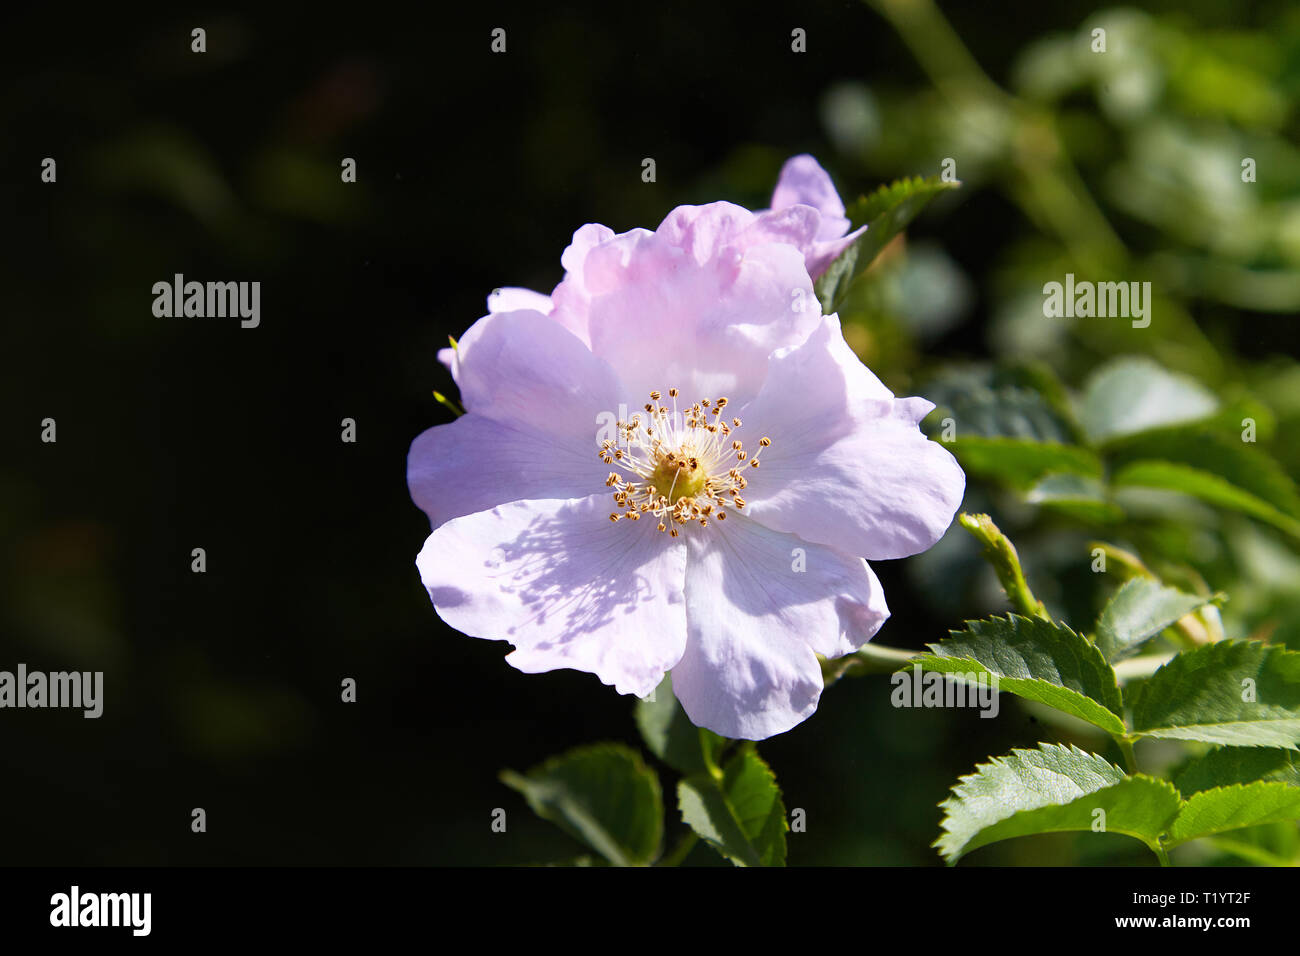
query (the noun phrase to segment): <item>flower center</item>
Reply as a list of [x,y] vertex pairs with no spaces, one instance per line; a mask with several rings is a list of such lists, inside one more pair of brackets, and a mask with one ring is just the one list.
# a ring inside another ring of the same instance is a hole
[[648,480],[658,494],[667,497],[671,505],[685,497],[693,497],[706,489],[708,476],[696,458],[678,458],[659,461]]
[[639,520],[643,514],[658,520],[658,530],[677,537],[680,525],[694,521],[706,527],[710,519],[725,520],[727,508],[741,509],[746,505],[741,493],[748,483],[743,473],[745,467],[758,468],[760,452],[772,443],[766,436],[759,440],[759,449],[751,456],[734,434],[742,425],[740,418],[723,418],[728,398],[703,399],[680,411],[677,404],[678,388],[669,388],[672,410],[660,404],[661,391],[650,391],[651,402],[644,405],[645,415],[634,414],[629,422],[618,421],[619,440],[604,440],[598,452],[602,461],[623,470],[610,472],[605,484],[613,489],[618,510],[610,514],[610,521]]

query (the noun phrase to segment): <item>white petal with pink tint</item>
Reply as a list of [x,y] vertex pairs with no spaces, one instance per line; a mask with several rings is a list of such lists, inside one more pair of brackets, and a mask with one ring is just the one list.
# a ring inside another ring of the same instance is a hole
[[776,348],[797,344],[816,326],[819,312],[802,257],[795,247],[772,243],[742,251],[730,248],[702,265],[687,251],[648,231],[636,230],[596,247],[588,256],[583,270],[590,297],[589,325],[592,350],[618,370],[621,381],[637,400],[650,390],[678,386],[689,400],[724,395],[739,403],[755,396],[767,371],[767,356]]
[[553,306],[550,297],[526,288],[514,287],[503,287],[495,290],[488,296],[487,305],[489,313],[520,311],[532,311],[548,314]]
[[433,528],[454,517],[486,510],[502,503],[526,499],[584,497],[601,490],[606,472],[596,456],[591,438],[559,436],[531,428],[517,429],[477,414],[466,414],[453,422],[428,429],[415,439],[408,454],[407,482],[413,500],[428,516]]
[[750,516],[776,530],[791,532],[871,560],[905,557],[930,548],[948,527],[964,495],[965,475],[951,454],[923,434],[916,425],[934,406],[921,398],[895,399],[844,343],[838,318],[830,315],[801,347],[775,354],[762,393],[743,413],[746,432],[772,438],[746,488]]
[[674,692],[693,722],[732,738],[761,739],[786,730],[805,719],[816,707],[823,684],[817,655],[838,656],[858,648],[877,632],[889,614],[879,582],[865,562],[766,528],[740,515],[702,529],[708,534],[685,534],[691,551],[686,573],[687,645],[681,661],[672,671]]
[[477,321],[459,342],[459,385],[466,410],[518,427],[537,428],[545,433],[586,440],[593,450],[601,414],[617,409],[622,391],[617,374],[574,335],[538,312],[495,313]]
[[511,642],[516,648],[506,659],[522,672],[535,673],[566,667],[592,673],[621,693],[647,696],[681,657],[686,639],[684,587],[686,556],[685,542],[657,533],[650,521],[610,523],[608,501],[602,494],[575,501],[544,500],[512,503],[449,521],[431,533],[416,561],[421,577],[440,616],[452,627],[474,637]]
[[804,205],[814,207],[821,214],[821,225],[816,238],[824,240],[842,237],[848,229],[849,221],[845,216],[845,208],[829,175],[812,156],[804,154],[789,158],[783,165],[771,201],[771,210],[780,210],[795,205]]

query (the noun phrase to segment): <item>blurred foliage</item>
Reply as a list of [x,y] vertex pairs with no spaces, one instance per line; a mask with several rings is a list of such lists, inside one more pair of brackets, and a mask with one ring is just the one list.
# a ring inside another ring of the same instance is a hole
[[[1300,190],[1295,93],[1300,87],[1300,10],[1279,8],[1259,26],[1198,26],[1192,18],[1113,8],[1090,15],[1075,28],[1028,40],[1009,66],[1005,86],[996,85],[927,0],[878,0],[874,6],[902,37],[930,80],[918,88],[847,82],[827,92],[822,110],[829,136],[869,177],[923,173],[953,162],[964,189],[937,203],[920,256],[905,244],[870,270],[839,309],[856,349],[894,388],[924,394],[939,406],[926,422],[934,438],[948,442],[975,482],[972,491],[1013,535],[1039,592],[1059,620],[1092,615],[1114,590],[1113,576],[1088,573],[1096,538],[1113,542],[1193,593],[1227,592],[1222,632],[1300,647],[1300,443],[1296,443],[1300,284],[1296,237]],[[1148,281],[1153,290],[1150,327],[1136,327],[1125,317],[1051,318],[1044,313],[1045,283],[1064,282],[1068,272],[1079,281]],[[968,569],[974,550],[954,526],[946,543],[911,562],[927,590],[958,575],[970,584],[943,599],[951,612],[974,617],[970,601],[991,593],[988,571]],[[994,211],[1012,221],[986,228],[997,248],[981,274],[967,279],[942,236],[980,231],[966,219]],[[985,359],[972,361],[962,346],[942,355],[961,319],[982,314]],[[1295,825],[1269,826],[1257,834],[1275,861],[1295,858]],[[931,303],[943,295],[908,295],[909,285],[963,290],[961,309],[936,322]],[[1094,49],[1097,29],[1104,30],[1105,52]]]

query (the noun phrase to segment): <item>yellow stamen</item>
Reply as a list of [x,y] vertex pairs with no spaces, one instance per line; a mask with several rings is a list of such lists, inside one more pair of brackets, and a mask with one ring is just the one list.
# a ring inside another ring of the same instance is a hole
[[657,530],[679,536],[677,525],[695,522],[706,528],[710,518],[725,520],[728,508],[743,509],[746,503],[739,493],[748,483],[735,464],[746,463],[757,468],[759,453],[772,444],[766,435],[759,440],[759,450],[751,454],[744,449],[743,442],[730,436],[743,425],[738,416],[729,423],[717,418],[729,401],[726,397],[702,399],[678,410],[678,388],[667,389],[673,409],[657,404],[663,393],[657,389],[649,393],[651,402],[644,405],[647,421],[638,413],[627,422],[618,422],[620,442],[603,441],[597,452],[602,461],[623,470],[609,473],[605,484],[614,490],[615,502],[624,513],[611,513],[610,520],[616,523],[624,517],[637,521],[643,512],[655,518]]

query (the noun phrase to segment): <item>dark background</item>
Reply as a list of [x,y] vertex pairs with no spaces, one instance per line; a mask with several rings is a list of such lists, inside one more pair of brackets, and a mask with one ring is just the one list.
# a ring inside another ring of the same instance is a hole
[[[106,702],[98,721],[74,711],[0,711],[0,864],[512,863],[564,859],[578,848],[495,779],[500,768],[524,769],[569,746],[608,738],[637,743],[630,699],[575,671],[523,676],[502,661],[508,645],[469,639],[440,624],[413,564],[429,526],[405,491],[405,451],[419,431],[450,419],[430,391],[455,391],[434,353],[478,318],[493,287],[518,284],[548,292],[562,276],[558,256],[581,223],[654,227],[675,205],[724,199],[762,208],[786,156],[812,151],[851,198],[885,177],[835,152],[819,119],[820,96],[841,79],[916,86],[922,76],[892,30],[865,5],[802,3],[779,15],[748,4],[414,5],[388,10],[364,3],[344,12],[167,8],[141,15],[24,15],[5,30],[0,108],[4,132],[3,464],[0,468],[0,668],[103,670]],[[885,680],[839,684],[805,726],[762,745],[792,807],[806,808],[809,833],[790,837],[791,863],[936,864],[937,801],[980,758],[1042,737],[1031,715],[1007,703],[1000,718],[890,709]],[[1080,25],[1090,4],[1023,2],[946,7],[952,22],[996,81],[1028,37]],[[936,236],[969,276],[985,276],[997,247],[1023,225],[1006,201],[985,190],[920,220],[912,237]],[[242,330],[237,319],[154,318],[151,286],[180,272],[188,279],[262,282],[261,327]],[[915,648],[953,626],[894,561],[876,564],[894,614],[879,639]],[[981,356],[986,309],[980,280],[962,321],[927,346],[936,355]],[[988,850],[979,860],[1052,860],[1054,842]],[[1242,15],[1239,3],[1201,6],[1209,20]],[[57,158],[58,184],[39,182],[43,157]],[[339,182],[341,158],[357,159],[358,183]],[[208,53],[190,53],[192,27],[206,27]],[[808,53],[790,52],[790,29],[808,30]],[[490,53],[490,30],[507,29],[508,53]],[[39,442],[44,417],[57,419],[58,444]],[[207,810],[208,833],[190,832],[191,808]],[[340,702],[342,678],[356,678],[358,703]],[[357,444],[339,441],[343,417],[357,420]],[[508,833],[489,830],[493,808],[507,808]],[[190,573],[193,547],[206,548],[208,572]],[[657,160],[657,183],[641,182],[641,158]]]

